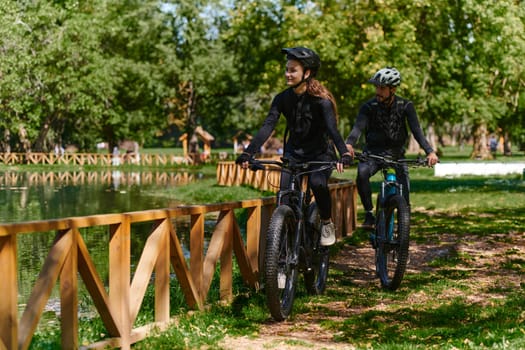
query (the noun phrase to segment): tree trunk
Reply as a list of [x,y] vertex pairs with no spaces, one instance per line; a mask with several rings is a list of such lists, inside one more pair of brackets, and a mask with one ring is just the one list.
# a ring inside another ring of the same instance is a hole
[[[432,148],[437,152],[438,145],[437,138],[433,124],[428,125],[427,134],[427,139],[429,142]],[[412,135],[410,137],[408,148],[408,152],[411,153],[419,153],[421,152],[421,148],[420,146]]]
[[438,137],[435,131],[434,124],[432,123],[430,123],[427,129],[427,133],[426,137],[434,151],[437,153],[439,153],[438,147],[439,149],[438,142]]
[[27,153],[31,152],[31,143],[29,139],[28,138],[28,134],[24,126],[20,124],[19,129],[19,139],[20,145],[23,151],[23,152]]
[[504,132],[503,143],[503,154],[506,156],[511,156],[512,154],[510,137],[509,133],[506,131]]
[[473,150],[471,155],[471,159],[488,160],[493,159],[493,155],[490,151],[488,144],[488,133],[487,129],[486,124],[482,123],[474,126],[473,145]]
[[10,131],[9,129],[5,129],[4,132],[4,136],[3,140],[0,141],[1,146],[1,150],[6,153],[10,153],[11,151],[11,144],[10,146],[11,136]]
[[45,120],[42,125],[40,129],[39,133],[36,139],[33,144],[34,151],[37,152],[42,152],[49,151],[48,147],[46,144],[47,137],[50,130],[50,126],[56,118],[56,116],[54,115],[49,115]]

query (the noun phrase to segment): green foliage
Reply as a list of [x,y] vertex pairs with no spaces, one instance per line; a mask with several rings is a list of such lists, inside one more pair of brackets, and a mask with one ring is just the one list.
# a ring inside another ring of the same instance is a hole
[[[303,45],[318,50],[323,62],[318,78],[334,93],[339,105],[341,134],[347,136],[359,105],[373,94],[373,88],[365,80],[381,66],[394,65],[403,73],[403,82],[398,93],[414,100],[424,125],[433,124],[439,136],[471,137],[471,129],[485,124],[490,131],[503,130],[514,143],[525,145],[523,102],[524,72],[521,60],[525,53],[524,6],[515,0],[450,2],[390,0],[369,2],[263,0],[226,2],[217,0],[191,1],[93,1],[86,3],[69,1],[3,2],[0,6],[0,131],[5,135],[0,145],[1,151],[48,151],[57,143],[77,145],[81,150],[92,150],[97,142],[105,141],[113,144],[125,139],[137,140],[141,145],[173,145],[181,134],[201,125],[215,137],[218,144],[228,143],[239,130],[256,131],[266,114],[272,97],[284,87],[282,47]],[[278,128],[278,136],[285,130],[282,122]]]
[[[512,0],[500,2],[495,6],[489,1],[476,2],[472,1],[463,2],[399,1],[390,0],[378,2],[320,2],[300,1],[256,2],[238,2],[230,31],[225,36],[235,53],[243,76],[247,77],[247,86],[257,89],[260,95],[277,92],[283,85],[283,77],[274,73],[284,66],[283,58],[279,58],[280,47],[295,45],[309,46],[318,51],[323,62],[319,77],[334,93],[339,103],[341,132],[346,135],[349,131],[359,104],[372,95],[374,90],[366,83],[367,78],[382,66],[393,65],[400,69],[404,78],[399,93],[414,100],[424,122],[436,124],[439,134],[451,133],[454,125],[464,125],[463,135],[470,136],[470,128],[485,122],[493,131],[498,127],[510,132],[510,125],[517,125],[512,134],[518,142],[522,137],[523,113],[517,114],[517,102],[523,88],[523,69],[518,59],[525,53],[524,18],[523,6]],[[264,115],[258,106],[245,105],[255,113],[259,113],[259,122]]]
[[125,6],[117,2],[95,1],[85,5],[75,2],[52,3],[48,2],[14,6],[0,16],[4,21],[17,23],[15,30],[2,39],[5,48],[7,42],[18,42],[8,47],[3,54],[8,57],[0,63],[0,72],[4,79],[12,84],[4,85],[1,91],[2,132],[9,131],[15,138],[21,127],[25,128],[34,151],[48,151],[56,144],[75,144],[83,150],[93,150],[97,141],[114,143],[125,138],[135,139],[142,143],[162,126],[162,101],[167,90],[163,82],[162,62],[169,61],[168,50],[161,51],[162,45],[169,40],[163,17],[155,2],[127,2]]

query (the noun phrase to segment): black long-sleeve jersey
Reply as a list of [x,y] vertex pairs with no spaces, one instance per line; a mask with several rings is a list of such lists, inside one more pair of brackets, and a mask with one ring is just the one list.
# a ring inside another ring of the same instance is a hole
[[408,140],[408,135],[407,124],[414,137],[423,150],[428,154],[434,151],[424,135],[421,128],[416,111],[412,102],[399,96],[395,96],[392,105],[387,107],[380,103],[374,98],[363,104],[360,109],[354,125],[345,143],[355,146],[361,134],[365,134],[365,150],[374,153],[383,153],[385,152],[400,156],[404,154],[404,149]]
[[300,160],[314,160],[323,155],[333,153],[333,144],[341,155],[347,152],[346,146],[337,128],[337,123],[334,108],[329,100],[305,94],[297,95],[292,88],[288,88],[274,97],[268,114],[257,134],[252,140],[246,151],[251,154],[256,153],[271,134],[275,127],[281,115],[285,116],[287,125],[288,135],[285,145],[285,152]]

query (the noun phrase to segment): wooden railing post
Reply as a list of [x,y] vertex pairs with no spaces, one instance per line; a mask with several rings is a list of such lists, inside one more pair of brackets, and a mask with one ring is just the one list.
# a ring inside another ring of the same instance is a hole
[[130,223],[129,216],[123,214],[121,224],[110,225],[109,260],[109,301],[112,314],[117,323],[119,334],[114,336],[120,337],[121,349],[130,349],[130,335],[131,331],[130,316],[130,265],[131,261],[130,256]]
[[65,260],[60,273],[60,290],[61,312],[61,341],[63,349],[78,349],[78,333],[79,329],[78,316],[78,260],[77,237],[79,234],[78,230],[71,229],[63,234],[71,234],[71,244],[69,253]]
[[17,269],[17,254],[16,235],[9,235],[5,236],[0,236],[0,276],[2,276],[2,281],[0,285],[0,348],[11,349],[13,350],[18,348],[17,344],[18,332],[18,316],[17,312],[18,296]]
[[257,277],[259,274],[259,261],[258,263],[259,251],[260,245],[259,244],[261,233],[261,219],[262,207],[260,206],[252,207],[247,209],[248,213],[246,231],[247,232],[246,237],[246,248],[248,257],[254,273]]
[[192,278],[199,294],[200,302],[202,302],[207,298],[203,293],[203,275],[204,253],[204,214],[197,214],[195,215],[191,215],[190,230],[190,270]]
[[233,283],[233,234],[232,230],[235,222],[235,217],[232,209],[225,214],[224,219],[226,221],[222,251],[220,255],[220,300],[224,302],[231,302],[233,295],[233,291],[232,287]]
[[159,227],[162,227],[162,232],[160,246],[155,266],[155,320],[158,322],[165,322],[169,321],[170,297],[169,299],[170,287],[170,229],[171,223],[168,219],[164,219]]

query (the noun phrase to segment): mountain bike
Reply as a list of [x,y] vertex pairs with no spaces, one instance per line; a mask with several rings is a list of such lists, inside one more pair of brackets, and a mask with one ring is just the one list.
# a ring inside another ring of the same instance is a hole
[[278,321],[286,319],[291,313],[295,297],[296,287],[299,273],[303,274],[306,291],[311,295],[322,294],[325,289],[329,266],[329,247],[320,246],[321,228],[320,215],[309,186],[308,178],[309,174],[335,168],[336,162],[317,161],[303,162],[297,162],[282,157],[280,161],[257,159],[252,158],[249,163],[252,170],[264,169],[264,165],[290,174],[289,183],[277,192],[277,205],[271,216],[266,238],[266,245],[263,276],[267,305],[273,318]]
[[403,165],[416,166],[424,166],[428,164],[424,158],[410,159],[394,159],[389,157],[366,153],[355,153],[355,159],[365,162],[372,158],[379,163],[383,177],[380,190],[377,196],[375,227],[370,235],[370,240],[375,251],[375,259],[376,273],[384,289],[395,290],[400,286],[405,272],[409,256],[410,216],[410,209],[404,197],[402,184],[398,182],[395,169]]

